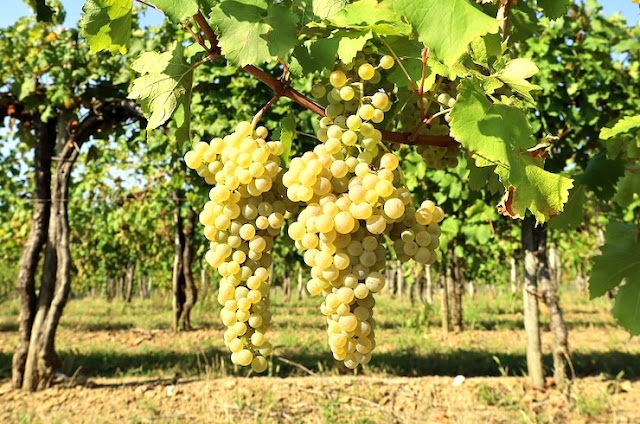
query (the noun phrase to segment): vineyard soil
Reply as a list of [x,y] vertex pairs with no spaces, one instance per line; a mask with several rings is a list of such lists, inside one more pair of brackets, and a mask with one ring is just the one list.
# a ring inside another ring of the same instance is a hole
[[[267,377],[247,378],[248,371],[232,367],[222,342],[222,325],[218,323],[211,294],[194,310],[193,323],[196,330],[175,335],[169,330],[171,319],[168,305],[161,297],[127,304],[88,298],[71,301],[62,322],[58,341],[62,370],[66,374],[54,388],[33,394],[9,390],[9,361],[16,342],[16,303],[6,302],[0,306],[0,422],[324,422],[371,423],[404,422],[640,422],[636,402],[640,395],[640,341],[613,324],[607,301],[588,302],[582,295],[572,291],[564,293],[576,379],[567,393],[533,390],[522,376],[525,362],[520,305],[518,295],[481,293],[473,302],[465,295],[465,333],[444,335],[439,329],[438,310],[383,297],[375,310],[380,330],[378,347],[370,365],[357,378],[347,375],[330,358],[316,299],[308,298],[287,305],[277,295],[274,304],[274,329],[270,333],[276,349]],[[548,354],[553,339],[547,330],[543,335],[543,348]],[[453,387],[452,380],[458,374],[468,377],[460,387]],[[546,372],[550,374],[551,357],[545,356]],[[409,320],[399,320],[401,310]]]

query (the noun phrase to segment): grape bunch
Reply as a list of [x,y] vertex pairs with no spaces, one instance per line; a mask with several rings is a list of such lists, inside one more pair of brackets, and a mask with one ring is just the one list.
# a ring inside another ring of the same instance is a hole
[[284,149],[280,141],[265,142],[268,132],[264,127],[253,128],[249,122],[240,122],[233,133],[223,138],[215,138],[209,143],[199,142],[185,156],[186,165],[195,170],[213,187],[210,191],[210,197],[199,217],[210,246],[205,258],[210,265],[217,269],[221,276],[218,301],[223,307],[220,314],[222,321],[227,328],[224,334],[225,343],[232,353],[230,358],[234,364],[246,366],[250,365],[255,372],[263,372],[267,367],[266,357],[272,353],[272,345],[264,339],[271,320],[269,297],[269,268],[272,262],[271,248],[285,221],[285,213],[293,206],[284,197],[281,182],[280,156]]
[[384,121],[384,114],[391,106],[388,94],[375,86],[381,79],[380,70],[392,68],[394,59],[384,55],[376,65],[360,54],[353,63],[331,73],[329,92],[324,86],[314,85],[314,95],[326,95],[329,104],[317,135],[322,144],[292,161],[282,179],[289,200],[303,204],[302,211],[288,229],[288,234],[295,242],[296,247],[304,251],[304,261],[311,269],[311,277],[306,287],[311,294],[325,296],[320,310],[327,318],[329,344],[335,358],[351,368],[368,363],[375,345],[374,294],[383,289],[385,282],[386,248],[382,243],[385,234],[390,237],[401,260],[413,259],[424,264],[432,264],[436,258],[434,249],[438,247],[440,231],[438,224],[444,217],[442,210],[430,201],[425,201],[419,208],[415,208],[409,191],[404,187],[398,158],[387,150],[382,141],[382,133],[374,126]]

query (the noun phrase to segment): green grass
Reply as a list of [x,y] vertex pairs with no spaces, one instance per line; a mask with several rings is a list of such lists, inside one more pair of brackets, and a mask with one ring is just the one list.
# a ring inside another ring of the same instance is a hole
[[[99,298],[80,298],[70,300],[62,319],[57,344],[63,372],[68,375],[76,373],[78,379],[96,376],[194,376],[247,375],[249,371],[232,366],[228,353],[222,342],[223,327],[218,320],[219,307],[215,303],[215,298],[211,293],[207,300],[196,305],[192,319],[197,331],[174,334],[170,331],[171,309],[168,297],[157,296],[145,301],[135,299],[130,305],[117,301],[109,302]],[[444,335],[440,329],[439,299],[435,298],[434,305],[410,304],[379,295],[375,310],[377,347],[371,364],[359,373],[407,376],[442,375],[489,376],[512,375],[519,376],[525,374],[526,364],[519,295],[506,293],[493,297],[488,293],[480,293],[476,299],[464,298],[465,333]],[[627,378],[640,378],[640,346],[628,344],[628,335],[613,323],[606,301],[588,302],[583,295],[569,291],[563,294],[563,303],[571,332],[572,360],[577,376],[605,374],[615,376],[622,370]],[[277,293],[272,300],[274,326],[270,333],[278,355],[322,375],[334,375],[346,372],[333,360],[326,343],[326,325],[319,311],[320,298],[306,298],[287,303]],[[17,300],[0,303],[0,379],[9,377],[12,351],[15,343]],[[272,358],[269,376],[307,375],[300,367]],[[544,358],[545,368],[551,370],[551,357],[547,354]],[[542,306],[543,329],[547,320]],[[550,343],[551,334],[545,334]]]

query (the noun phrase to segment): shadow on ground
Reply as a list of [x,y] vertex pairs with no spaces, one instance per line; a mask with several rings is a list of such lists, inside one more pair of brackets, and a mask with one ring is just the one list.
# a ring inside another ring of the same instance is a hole
[[[79,378],[94,377],[147,376],[172,374],[184,376],[205,375],[248,375],[248,369],[234,369],[228,358],[228,353],[211,347],[197,352],[189,353],[170,351],[152,351],[140,353],[119,353],[100,351],[86,353],[59,352],[62,363],[61,371],[70,376],[76,373]],[[501,370],[508,370],[508,375],[522,376],[526,367],[525,354],[506,354],[476,350],[459,350],[450,352],[437,352],[427,355],[408,352],[375,353],[368,372],[407,377],[430,376],[454,376],[460,374],[468,377],[481,376],[501,376]],[[640,379],[640,354],[617,351],[598,353],[573,353],[572,358],[577,378],[602,374],[614,376],[623,370],[625,378]],[[286,362],[274,358],[274,375],[280,377],[308,375],[302,366],[315,373],[338,372],[346,371],[328,354],[319,355],[302,352],[286,356]],[[8,378],[10,374],[11,354],[0,352],[0,378]],[[544,357],[547,374],[551,374],[552,362],[550,355]]]

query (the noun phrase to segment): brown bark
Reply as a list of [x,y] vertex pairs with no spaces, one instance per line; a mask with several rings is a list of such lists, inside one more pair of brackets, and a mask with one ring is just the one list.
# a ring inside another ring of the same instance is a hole
[[[55,350],[55,338],[59,321],[71,290],[71,257],[69,247],[68,197],[71,171],[83,144],[92,135],[106,124],[120,123],[131,117],[140,118],[141,114],[132,103],[125,102],[113,102],[106,105],[97,104],[69,135],[63,122],[58,122],[56,138],[58,150],[56,170],[50,188],[50,213],[41,284],[37,302],[37,310],[31,326],[22,380],[22,388],[32,391],[50,386],[55,374],[58,360]],[[19,366],[14,369],[14,382],[19,380],[20,371]],[[27,330],[22,329],[20,339],[24,341]]]
[[198,297],[198,290],[194,279],[192,270],[193,256],[193,239],[197,214],[193,208],[189,207],[187,211],[187,215],[184,238],[183,255],[183,273],[185,284],[186,300],[183,307],[183,329],[188,331],[192,329],[191,320],[191,312],[197,301]]
[[510,258],[510,277],[511,289],[512,293],[516,293],[518,289],[518,273],[517,262],[515,257]]
[[181,213],[182,200],[183,196],[182,192],[178,191],[175,195],[176,206],[174,212],[174,258],[172,283],[173,305],[173,322],[172,327],[174,332],[178,332],[180,319],[182,315],[184,304],[186,300],[184,275],[183,271],[184,255],[183,257],[185,239],[183,229],[183,225]]
[[463,331],[463,312],[462,307],[463,279],[461,270],[459,260],[453,251],[453,249],[450,249],[450,256],[452,260],[450,265],[451,269],[452,282],[451,291],[452,296],[451,303],[451,319],[454,332],[459,333]]
[[555,383],[558,388],[564,388],[567,378],[566,363],[569,359],[568,332],[564,319],[562,310],[559,304],[557,293],[557,280],[550,278],[550,265],[547,256],[547,230],[546,225],[534,229],[536,236],[538,245],[537,256],[540,266],[539,271],[539,281],[542,293],[542,298],[550,313],[550,328],[554,335],[553,357],[554,369],[554,379]]
[[449,314],[448,291],[448,277],[444,275],[441,275],[441,283],[442,287],[441,292],[441,322],[443,331],[447,334],[450,330],[449,321]]
[[433,302],[433,288],[432,273],[431,266],[427,265],[425,269],[426,279],[427,284],[426,287],[426,301],[430,306]]
[[397,292],[401,301],[404,300],[405,290],[404,272],[402,266],[402,265],[398,259],[396,262],[396,284]]
[[539,265],[537,254],[537,246],[535,232],[535,219],[532,217],[526,217],[522,224],[522,242],[524,255],[525,283],[523,289],[524,313],[524,323],[527,342],[526,352],[528,373],[532,384],[536,387],[544,387],[544,375],[542,363],[541,339],[540,335],[538,297],[538,279],[537,274]]
[[126,275],[126,288],[124,294],[124,298],[125,302],[130,303],[132,299],[135,273],[135,266],[136,268],[135,262],[131,262],[127,268]]
[[107,276],[106,288],[105,292],[107,300],[109,301],[113,300],[113,299],[115,295],[115,291],[114,278],[111,276]]
[[297,276],[297,298],[300,302],[305,292],[304,287],[302,274],[302,270],[299,266]]
[[44,247],[48,232],[51,205],[48,200],[51,196],[51,162],[55,146],[56,122],[52,121],[45,124],[36,121],[36,144],[34,150],[34,162],[35,172],[34,183],[35,187],[34,194],[35,198],[31,229],[21,256],[16,286],[20,296],[19,335],[18,344],[13,357],[12,368],[12,384],[14,388],[22,388],[23,380],[32,327],[36,312],[37,300],[35,282],[35,277],[41,253]]

